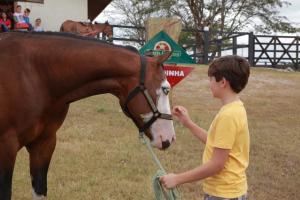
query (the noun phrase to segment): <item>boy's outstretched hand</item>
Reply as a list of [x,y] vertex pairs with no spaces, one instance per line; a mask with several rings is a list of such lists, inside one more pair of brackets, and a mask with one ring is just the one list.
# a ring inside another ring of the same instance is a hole
[[162,184],[165,188],[170,189],[176,187],[178,184],[177,179],[177,175],[173,173],[171,173],[160,177],[159,179]]
[[186,108],[182,106],[176,106],[174,107],[173,107],[172,111],[172,115],[176,117],[180,123],[184,125],[185,127],[190,121],[191,123],[191,120],[189,116],[189,114]]

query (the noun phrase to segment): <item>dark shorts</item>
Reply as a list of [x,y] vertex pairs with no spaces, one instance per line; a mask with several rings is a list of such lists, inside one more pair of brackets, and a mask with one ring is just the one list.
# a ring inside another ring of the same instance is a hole
[[217,197],[206,194],[204,196],[204,200],[247,200],[247,195],[243,195],[239,197],[235,198],[227,198]]

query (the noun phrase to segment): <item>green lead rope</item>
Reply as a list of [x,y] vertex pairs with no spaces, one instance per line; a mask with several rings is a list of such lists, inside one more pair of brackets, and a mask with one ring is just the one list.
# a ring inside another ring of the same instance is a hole
[[150,143],[149,142],[144,136],[143,132],[140,136],[143,143],[145,144],[149,151],[152,156],[153,159],[159,168],[159,169],[153,177],[152,179],[153,183],[153,189],[155,194],[156,200],[175,200],[180,199],[180,194],[177,187],[172,189],[166,189],[162,186],[160,181],[159,180],[160,177],[167,174],[156,155],[153,150]]

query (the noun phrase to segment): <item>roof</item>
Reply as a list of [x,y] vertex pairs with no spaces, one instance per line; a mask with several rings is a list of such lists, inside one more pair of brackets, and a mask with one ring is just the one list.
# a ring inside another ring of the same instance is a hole
[[100,12],[98,13],[101,13],[107,6],[108,5],[110,4],[112,0],[101,0],[100,3],[101,1],[100,6]]
[[111,0],[88,0],[88,15],[89,19],[93,20],[95,18],[113,1]]

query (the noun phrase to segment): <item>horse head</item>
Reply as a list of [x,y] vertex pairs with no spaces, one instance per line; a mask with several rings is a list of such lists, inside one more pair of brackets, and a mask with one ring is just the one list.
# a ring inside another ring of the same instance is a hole
[[95,22],[94,27],[94,29],[98,31],[99,33],[103,33],[104,35],[108,37],[108,41],[110,41],[111,43],[113,36],[113,28],[108,22],[107,20],[105,23],[99,23]]
[[141,56],[141,69],[135,78],[131,82],[127,87],[126,94],[123,94],[123,98],[120,98],[120,103],[123,110],[126,115],[131,118],[139,129],[140,133],[144,133],[151,141],[152,145],[160,149],[167,149],[175,138],[175,132],[172,119],[169,98],[170,85],[167,80],[161,64],[172,54],[170,52],[156,57],[145,57]]

